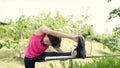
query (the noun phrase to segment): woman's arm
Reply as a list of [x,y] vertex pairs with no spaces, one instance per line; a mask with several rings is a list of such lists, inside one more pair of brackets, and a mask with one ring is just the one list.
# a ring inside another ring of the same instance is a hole
[[38,35],[44,34],[48,34],[58,37],[71,39],[75,41],[76,41],[75,38],[76,37],[70,36],[61,32],[58,32],[51,29],[45,26],[43,26],[41,27],[35,31],[35,34]]

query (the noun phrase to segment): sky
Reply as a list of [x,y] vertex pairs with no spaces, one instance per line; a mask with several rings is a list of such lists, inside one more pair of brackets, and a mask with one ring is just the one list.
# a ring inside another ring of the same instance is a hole
[[109,13],[112,9],[120,7],[120,1],[118,0],[113,0],[112,2],[108,3],[107,0],[0,0],[0,21],[5,21],[5,22],[9,20],[10,19],[16,20],[22,15],[29,16],[34,15],[38,15],[40,12],[45,11],[46,13],[51,12],[53,14],[57,11],[61,12],[59,13],[66,17],[71,16],[73,16],[73,19],[76,20],[81,19],[81,15],[89,15],[90,17],[84,21],[86,23],[94,26],[96,32],[101,34],[104,33],[111,33],[112,29],[112,28],[116,26],[117,23],[118,25],[120,21],[119,18],[112,19],[112,20],[106,23],[107,18],[109,17]]

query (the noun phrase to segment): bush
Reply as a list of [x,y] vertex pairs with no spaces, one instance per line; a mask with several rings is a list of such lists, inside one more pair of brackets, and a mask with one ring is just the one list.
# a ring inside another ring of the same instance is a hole
[[102,35],[97,34],[92,36],[92,40],[99,42],[101,42],[102,41],[104,36]]
[[120,42],[119,38],[113,35],[112,36],[108,36],[104,37],[104,38],[102,42],[102,44],[108,47],[111,51],[115,52],[116,51],[120,51],[120,47],[119,42]]

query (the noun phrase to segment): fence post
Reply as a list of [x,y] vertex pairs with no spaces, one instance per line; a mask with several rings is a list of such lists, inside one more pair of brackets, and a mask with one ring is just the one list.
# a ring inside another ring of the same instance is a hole
[[[69,59],[69,62],[70,68],[73,68],[73,60],[71,59]],[[70,52],[72,53],[72,48],[70,48]]]
[[71,59],[69,59],[69,64],[70,68],[73,68],[73,60]]

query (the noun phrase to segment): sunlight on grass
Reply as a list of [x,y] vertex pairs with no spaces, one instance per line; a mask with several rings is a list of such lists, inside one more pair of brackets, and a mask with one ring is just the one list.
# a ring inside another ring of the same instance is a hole
[[22,64],[18,63],[16,61],[8,62],[3,61],[5,62],[1,61],[3,62],[1,62],[0,60],[0,68],[24,68],[24,66]]

